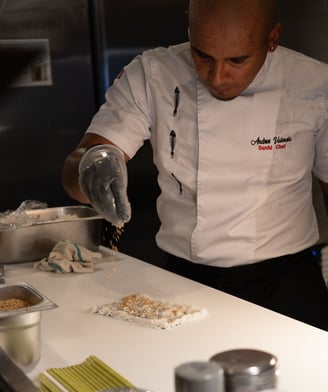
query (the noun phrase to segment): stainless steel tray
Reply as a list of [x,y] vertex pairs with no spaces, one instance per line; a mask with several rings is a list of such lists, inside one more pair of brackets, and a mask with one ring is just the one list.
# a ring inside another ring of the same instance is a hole
[[64,207],[59,207],[31,210],[26,212],[31,218],[31,225],[26,225],[14,228],[0,229],[0,264],[6,264],[26,262],[39,260],[47,256],[57,242],[63,240],[68,240],[74,242],[91,250],[96,250],[101,243],[104,221],[102,217],[92,208],[85,206],[66,206]]
[[19,368],[6,352],[0,348],[0,391],[21,392],[38,392],[39,390],[20,368]]

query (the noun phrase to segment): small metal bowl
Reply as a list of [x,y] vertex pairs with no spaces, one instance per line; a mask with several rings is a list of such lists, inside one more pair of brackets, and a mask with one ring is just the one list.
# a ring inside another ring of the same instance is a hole
[[25,372],[31,371],[40,360],[40,347],[41,311],[52,309],[58,306],[26,282],[18,282],[20,283],[4,284],[0,284],[0,300],[16,298],[27,302],[31,305],[23,308],[4,311],[0,311],[0,346],[8,355],[19,368]]

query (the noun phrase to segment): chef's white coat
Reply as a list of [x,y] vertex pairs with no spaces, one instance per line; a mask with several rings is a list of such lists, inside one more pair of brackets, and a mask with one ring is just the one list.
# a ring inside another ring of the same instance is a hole
[[300,251],[318,241],[318,227],[312,203],[312,170],[319,179],[328,183],[328,65],[283,47],[268,55],[264,65],[249,87],[238,97],[227,102],[214,99],[198,79],[191,57],[189,43],[179,45],[147,51],[133,60],[121,73],[107,92],[106,101],[94,118],[87,132],[97,133],[109,139],[132,157],[146,139],[150,139],[154,153],[154,160],[159,172],[158,180],[161,190],[157,205],[161,226],[156,238],[159,246],[167,252],[194,262],[223,267],[250,263]]

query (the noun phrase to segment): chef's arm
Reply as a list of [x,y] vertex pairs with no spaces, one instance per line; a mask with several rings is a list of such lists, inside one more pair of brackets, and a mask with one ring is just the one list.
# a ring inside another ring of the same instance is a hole
[[[109,144],[114,145],[111,141],[97,134],[88,133],[83,136],[80,142],[77,146],[74,151],[69,154],[64,163],[62,173],[62,183],[65,190],[69,196],[73,199],[86,204],[91,203],[88,199],[82,192],[80,188],[79,181],[79,167],[80,161],[82,157],[86,150],[92,146],[102,144]],[[124,158],[126,162],[130,158],[124,153]]]
[[327,216],[328,216],[328,183],[322,182],[324,181],[319,180],[319,181],[322,191],[325,204]]

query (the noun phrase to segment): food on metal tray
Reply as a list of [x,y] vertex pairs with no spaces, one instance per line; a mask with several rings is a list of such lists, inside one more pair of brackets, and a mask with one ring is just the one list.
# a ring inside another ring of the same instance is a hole
[[22,299],[16,298],[10,298],[8,299],[4,299],[0,300],[0,311],[6,311],[18,309],[28,307],[32,305],[27,301]]

